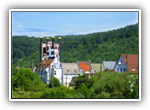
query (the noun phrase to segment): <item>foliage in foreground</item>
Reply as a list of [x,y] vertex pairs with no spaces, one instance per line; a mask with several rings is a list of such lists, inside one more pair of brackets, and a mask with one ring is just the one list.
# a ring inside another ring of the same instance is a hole
[[[106,72],[105,72],[99,80],[92,86],[91,91],[88,97],[89,98],[138,98],[138,79],[136,75],[135,75],[132,77],[126,73],[121,73],[113,72],[110,74]],[[131,89],[133,89],[133,93],[132,91]],[[133,85],[132,87],[130,86]]]
[[71,89],[64,86],[61,86],[57,78],[54,78],[57,85],[56,84],[54,88],[49,88],[51,87],[50,83],[49,85],[42,83],[41,79],[39,78],[37,74],[34,73],[30,70],[25,68],[21,68],[18,72],[18,70],[14,68],[12,74],[12,97],[15,98],[138,98],[138,76],[134,74],[135,75],[129,75],[126,73],[120,73],[114,72],[110,73],[104,72],[103,71],[101,79],[100,77],[100,73],[96,73],[93,77],[89,79],[86,74],[80,75],[77,79],[76,83],[76,87],[75,89]]

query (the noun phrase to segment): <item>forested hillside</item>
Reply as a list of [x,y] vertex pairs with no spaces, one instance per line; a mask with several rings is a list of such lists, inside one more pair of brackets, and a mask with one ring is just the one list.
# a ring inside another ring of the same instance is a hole
[[[120,54],[138,54],[138,24],[134,24],[136,25],[130,25],[123,28],[118,29],[105,32],[100,32],[83,35],[72,35],[60,36],[62,38],[61,41],[61,61],[64,62],[74,62],[77,60],[87,60],[85,61],[91,60],[92,63],[98,63],[102,60],[113,61],[113,60],[117,60]],[[12,45],[12,56],[14,67],[18,65],[18,58],[19,60],[19,66],[24,67],[31,67],[32,65],[31,63],[33,58],[33,66],[40,62],[40,52],[39,54],[40,48],[40,42],[39,38],[34,37],[22,36],[13,36]],[[55,42],[58,43],[58,38],[59,36],[55,36]],[[44,37],[42,42],[46,42],[46,37]]]

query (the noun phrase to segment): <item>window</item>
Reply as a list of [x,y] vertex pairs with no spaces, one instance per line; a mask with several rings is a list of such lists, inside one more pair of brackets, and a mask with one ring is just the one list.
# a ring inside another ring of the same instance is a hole
[[138,70],[138,67],[135,68]]
[[79,71],[75,70],[73,71],[76,73]]
[[122,72],[122,68],[120,68],[121,73]]
[[135,68],[132,68],[133,71],[135,71]]
[[125,72],[125,67],[124,70]]
[[56,71],[54,71],[54,75],[56,75]]
[[71,70],[67,70],[68,73],[71,73]]
[[83,73],[82,69],[81,71],[80,69],[80,73]]
[[54,51],[51,51],[51,55],[54,55]]
[[87,70],[86,71],[87,73]]
[[120,61],[119,64],[122,64],[122,61]]
[[119,72],[119,68],[117,68],[118,73]]
[[89,63],[86,64],[89,65]]
[[46,47],[43,48],[43,53],[46,53]]
[[47,50],[49,50],[49,47],[47,45]]

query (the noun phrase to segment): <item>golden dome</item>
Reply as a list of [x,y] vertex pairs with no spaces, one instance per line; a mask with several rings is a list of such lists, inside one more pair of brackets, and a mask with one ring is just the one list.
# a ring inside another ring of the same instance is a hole
[[52,36],[52,39],[54,39],[54,36]]
[[48,36],[46,39],[47,40],[49,40]]
[[42,36],[39,38],[42,39]]
[[61,40],[61,37],[57,38],[60,40]]

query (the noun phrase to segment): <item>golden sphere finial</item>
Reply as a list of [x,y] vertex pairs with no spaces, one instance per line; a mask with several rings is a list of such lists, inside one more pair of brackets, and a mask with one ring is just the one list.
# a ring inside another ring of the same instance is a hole
[[42,39],[42,36],[39,38]]
[[49,40],[48,36],[46,39],[47,40]]
[[59,40],[61,40],[61,37],[58,37]]
[[54,36],[52,36],[52,39],[54,39]]

